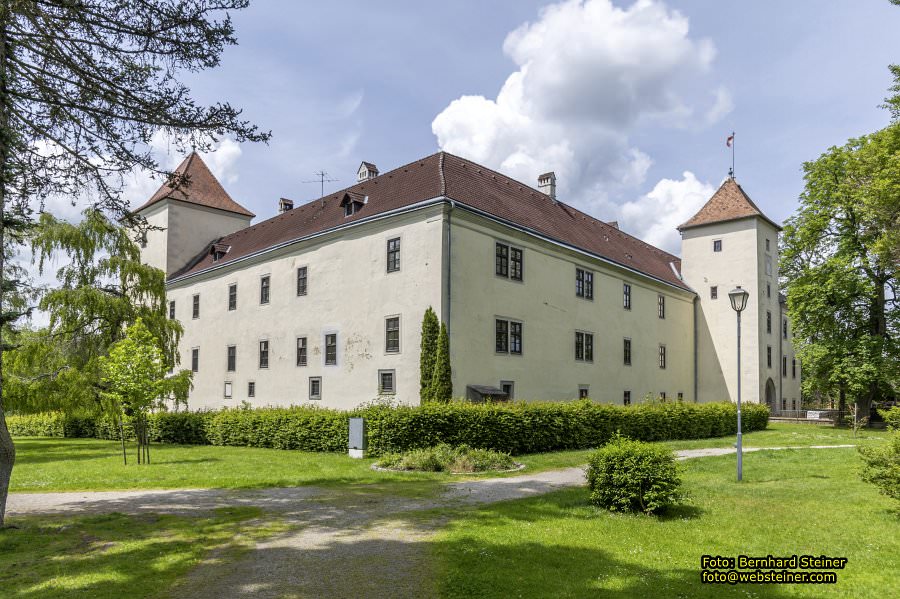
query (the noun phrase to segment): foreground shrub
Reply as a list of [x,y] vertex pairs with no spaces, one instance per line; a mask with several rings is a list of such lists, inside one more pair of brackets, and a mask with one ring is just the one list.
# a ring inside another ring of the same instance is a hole
[[882,493],[900,502],[900,429],[891,434],[888,443],[883,446],[867,447],[860,447],[859,451],[865,463],[865,467],[861,473],[862,479],[877,486]]
[[889,429],[900,431],[900,405],[896,405],[889,410],[879,410],[879,412]]
[[679,470],[673,452],[668,449],[616,435],[608,444],[594,452],[589,459],[587,478],[590,490],[590,500],[597,505],[613,511],[656,513],[676,503],[681,499]]
[[455,447],[448,444],[441,444],[434,447],[421,449],[416,449],[401,453],[387,455],[376,463],[380,467],[401,470],[410,470],[432,472],[451,472],[458,473],[509,470],[515,467],[515,463],[508,454],[490,450],[472,448],[466,445]]

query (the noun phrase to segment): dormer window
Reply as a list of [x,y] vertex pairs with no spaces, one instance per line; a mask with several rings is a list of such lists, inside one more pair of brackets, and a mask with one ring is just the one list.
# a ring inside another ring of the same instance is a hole
[[360,211],[367,201],[368,197],[362,194],[354,192],[346,192],[340,204],[344,211],[344,216],[348,217]]
[[357,176],[357,181],[360,182],[366,181],[374,178],[378,176],[379,172],[375,164],[363,161],[358,169]]
[[228,252],[230,250],[230,246],[226,244],[214,243],[210,249],[210,253],[214,262],[216,262],[223,258]]

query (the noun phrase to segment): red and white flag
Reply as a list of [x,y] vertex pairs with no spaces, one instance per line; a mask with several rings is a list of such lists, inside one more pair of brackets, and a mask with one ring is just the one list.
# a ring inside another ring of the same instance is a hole
[[726,146],[730,148],[733,144],[734,138],[734,133],[731,134],[731,135],[727,137],[726,142]]

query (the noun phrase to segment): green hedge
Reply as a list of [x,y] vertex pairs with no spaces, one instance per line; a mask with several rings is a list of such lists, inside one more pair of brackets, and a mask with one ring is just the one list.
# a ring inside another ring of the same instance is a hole
[[[736,407],[729,403],[703,404],[665,403],[625,407],[581,401],[490,404],[474,404],[458,402],[407,407],[370,406],[349,412],[313,407],[263,408],[250,410],[226,409],[218,411],[151,414],[149,423],[151,442],[245,446],[312,451],[346,451],[349,416],[366,417],[370,454],[375,455],[429,447],[444,443],[496,450],[516,454],[597,447],[606,443],[616,431],[632,439],[646,441],[705,438],[730,435],[736,433]],[[66,417],[58,414],[10,415],[7,421],[13,436],[89,437],[119,439],[119,428],[111,421]],[[768,410],[764,405],[748,404],[743,407],[743,431],[748,432],[767,428]]]

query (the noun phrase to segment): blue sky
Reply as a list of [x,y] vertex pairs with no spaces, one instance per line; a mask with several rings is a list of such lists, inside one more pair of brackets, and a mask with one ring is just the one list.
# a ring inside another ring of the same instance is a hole
[[[900,9],[886,0],[713,2],[698,0],[658,2],[593,0],[553,3],[526,0],[431,2],[282,2],[257,0],[234,17],[239,44],[225,51],[220,69],[187,77],[199,101],[227,100],[243,108],[245,116],[274,133],[270,145],[226,143],[209,161],[233,197],[263,218],[274,215],[279,196],[305,202],[318,196],[319,185],[307,183],[322,168],[339,181],[326,184],[326,192],[351,185],[361,159],[376,163],[383,172],[444,148],[531,183],[546,169],[560,174],[560,198],[605,220],[620,220],[625,230],[677,253],[675,226],[697,209],[726,175],[731,160],[724,138],[736,130],[736,178],[768,216],[781,222],[795,210],[802,185],[801,165],[836,144],[887,125],[887,112],[878,108],[890,82],[887,64],[900,62]],[[140,182],[131,192],[136,203],[144,200],[158,183]]]

